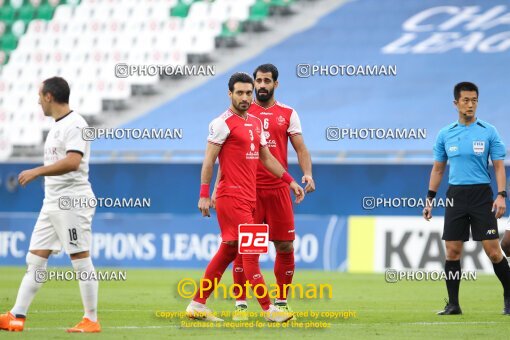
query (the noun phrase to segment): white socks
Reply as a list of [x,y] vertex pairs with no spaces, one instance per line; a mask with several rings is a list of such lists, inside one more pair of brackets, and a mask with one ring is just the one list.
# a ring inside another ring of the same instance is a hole
[[191,300],[190,305],[194,307],[201,308],[205,307],[207,305],[194,301],[195,300]]
[[[11,311],[12,315],[21,315],[26,316],[29,307],[38,291],[47,277],[46,274],[41,274],[42,271],[46,271],[48,260],[44,258],[28,252],[26,259],[28,268],[21,282],[15,304]],[[83,281],[79,279],[79,285],[85,313],[84,317],[96,322],[97,318],[98,282],[90,277],[93,275],[82,275],[91,279]],[[71,261],[75,271],[82,272],[86,272],[90,273],[95,271],[91,258],[87,258]]]
[[[91,274],[87,275],[83,274],[83,278],[88,278],[88,280],[79,280],[79,286],[85,313],[84,316],[94,322],[97,322],[97,312],[98,290],[98,281],[93,278],[95,277]],[[91,273],[95,271],[91,258],[87,257],[82,259],[74,260],[71,261],[74,270],[78,272],[84,272]]]
[[26,257],[26,262],[28,267],[19,288],[15,304],[11,311],[12,315],[21,315],[26,316],[29,307],[33,299],[45,280],[46,274],[41,273],[46,270],[48,260],[42,257],[35,255],[30,252],[29,251]]

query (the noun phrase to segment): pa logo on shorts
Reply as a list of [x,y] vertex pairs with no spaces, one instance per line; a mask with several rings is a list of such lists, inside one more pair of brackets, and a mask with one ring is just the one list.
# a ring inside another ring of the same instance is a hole
[[483,141],[473,141],[473,150],[476,156],[477,154],[478,156],[483,154],[485,149],[485,142]]

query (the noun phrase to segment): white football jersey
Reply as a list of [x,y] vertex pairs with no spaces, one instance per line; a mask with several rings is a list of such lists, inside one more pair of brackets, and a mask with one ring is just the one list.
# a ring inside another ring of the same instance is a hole
[[44,165],[47,166],[65,158],[67,153],[71,151],[81,153],[82,157],[78,170],[57,176],[45,176],[45,196],[44,203],[49,204],[58,208],[58,201],[61,196],[81,196],[94,197],[88,177],[90,153],[90,142],[82,139],[82,130],[88,126],[87,122],[77,113],[71,111],[70,113],[56,120],[48,134],[45,142],[44,151]]

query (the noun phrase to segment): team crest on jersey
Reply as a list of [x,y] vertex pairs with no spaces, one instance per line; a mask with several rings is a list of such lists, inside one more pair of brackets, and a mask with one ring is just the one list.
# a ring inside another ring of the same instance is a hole
[[257,125],[255,128],[256,134],[259,135],[261,134],[261,131],[259,126]]
[[277,124],[281,126],[285,124],[285,119],[284,117],[280,115],[281,116],[278,116],[277,120]]
[[264,131],[264,136],[266,140],[270,137],[270,133],[268,131]]
[[485,141],[473,141],[473,150],[476,156],[477,154],[478,156],[483,154],[485,150]]
[[246,153],[246,159],[259,159],[259,152],[254,150],[256,149],[256,148],[254,143],[251,143],[250,146],[250,151]]

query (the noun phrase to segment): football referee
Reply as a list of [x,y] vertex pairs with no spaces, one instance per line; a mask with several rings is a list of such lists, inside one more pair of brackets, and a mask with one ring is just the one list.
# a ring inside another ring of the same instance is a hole
[[[494,270],[504,289],[504,307],[503,314],[510,314],[510,270],[507,260],[503,255],[499,243],[497,219],[504,215],[506,209],[505,200],[507,195],[505,191],[506,181],[504,162],[506,149],[495,127],[475,116],[478,103],[478,89],[475,84],[468,82],[461,82],[454,87],[454,104],[458,111],[458,121],[448,125],[440,130],[434,148],[434,164],[431,172],[427,200],[427,206],[423,211],[424,218],[429,221],[432,217],[432,201],[438,189],[448,160],[450,161],[448,199],[453,200],[453,205],[446,207],[442,240],[445,240],[446,248],[445,274],[449,300],[440,315],[462,314],[458,298],[461,274],[461,266],[460,261],[464,242],[469,240],[470,230],[474,241],[481,241],[485,252],[493,264]],[[491,180],[488,168],[489,156],[493,163],[498,190],[495,200],[490,184]]]

